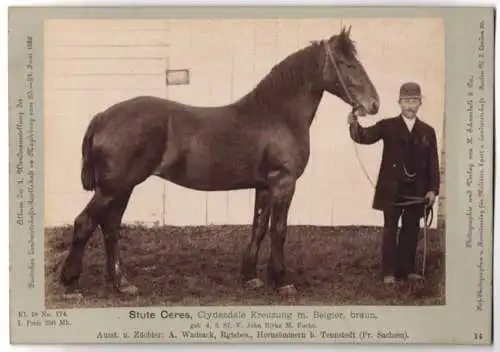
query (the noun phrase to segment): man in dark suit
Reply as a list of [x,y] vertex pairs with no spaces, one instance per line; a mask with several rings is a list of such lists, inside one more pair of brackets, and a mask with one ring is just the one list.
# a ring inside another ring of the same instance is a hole
[[[424,197],[428,208],[432,206],[439,192],[440,178],[436,134],[432,127],[418,118],[417,113],[421,105],[421,90],[419,84],[412,82],[407,82],[400,87],[399,105],[402,111],[398,116],[380,120],[374,126],[363,128],[358,122],[355,114],[349,114],[349,122],[350,136],[358,144],[374,144],[382,139],[384,145],[381,163],[372,208],[383,211],[384,217],[384,225],[382,245],[382,271],[385,283],[394,283],[396,279],[404,279],[417,280],[423,278],[414,271],[416,251],[420,226],[420,220],[424,215],[424,204],[418,204],[403,206],[397,204],[408,200],[405,196]],[[402,218],[402,227],[398,238],[397,233],[399,218]]]

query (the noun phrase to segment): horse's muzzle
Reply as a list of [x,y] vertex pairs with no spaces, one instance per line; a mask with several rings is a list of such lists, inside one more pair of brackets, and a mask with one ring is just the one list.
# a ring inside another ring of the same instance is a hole
[[357,114],[359,116],[373,115],[377,114],[379,110],[379,102],[375,100],[374,100],[369,103],[365,104],[361,104],[357,103],[358,104],[353,105],[353,112]]
[[380,106],[379,101],[373,101],[369,109],[368,113],[373,115],[378,113],[379,109]]

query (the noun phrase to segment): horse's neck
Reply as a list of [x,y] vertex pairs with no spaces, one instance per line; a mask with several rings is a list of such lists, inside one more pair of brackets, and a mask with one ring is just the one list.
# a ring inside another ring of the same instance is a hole
[[254,89],[236,103],[248,110],[259,112],[267,111],[272,112],[274,116],[282,114],[294,120],[302,119],[305,124],[309,125],[311,124],[322,97],[323,91],[319,86],[322,66],[319,64],[318,47],[308,47],[297,52],[291,55],[278,64],[258,83]]
[[292,119],[295,124],[302,123],[305,127],[309,128],[313,122],[315,116],[323,95],[323,91],[312,88],[308,89],[310,90],[305,89],[302,91],[297,92],[297,94],[286,103],[287,108],[288,112],[287,115],[289,119]]

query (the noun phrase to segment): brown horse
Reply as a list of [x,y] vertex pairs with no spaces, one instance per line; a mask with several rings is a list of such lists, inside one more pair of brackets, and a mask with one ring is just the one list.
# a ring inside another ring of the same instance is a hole
[[156,97],[141,96],[117,103],[93,117],[84,136],[82,145],[83,163],[81,173],[81,181],[85,190],[94,191],[94,196],[75,220],[71,249],[61,270],[61,280],[69,292],[76,290],[86,245],[98,225],[103,230],[107,260],[107,275],[115,291],[135,294],[138,289],[126,280],[118,247],[119,231],[123,215],[134,187],[153,175],[190,189],[209,191],[255,189],[255,204],[251,240],[243,255],[242,272],[243,284],[248,288],[257,288],[264,284],[256,275],[256,264],[261,242],[268,231],[271,237],[271,248],[268,266],[268,278],[282,296],[292,296],[297,292],[286,271],[284,256],[288,212],[294,193],[297,179],[302,175],[308,162],[310,150],[310,128],[324,91],[337,96],[356,110],[359,115],[376,114],[379,108],[378,93],[357,57],[356,49],[350,38],[350,29],[342,28],[340,33],[320,42],[316,42],[291,54],[278,64],[246,95],[229,105],[217,107],[195,107]]

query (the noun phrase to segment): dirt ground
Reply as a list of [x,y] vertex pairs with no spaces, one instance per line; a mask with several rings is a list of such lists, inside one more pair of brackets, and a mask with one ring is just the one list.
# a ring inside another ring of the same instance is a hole
[[[84,267],[80,282],[83,299],[69,300],[62,296],[63,291],[57,280],[59,267],[67,252],[72,234],[71,227],[46,228],[45,241],[46,280],[45,284],[47,308],[154,306],[274,305],[289,304],[279,298],[271,287],[266,286],[256,291],[248,291],[241,288],[240,269],[241,257],[250,237],[250,226],[165,227],[150,228],[139,226],[125,226],[122,231],[121,252],[130,281],[140,289],[136,297],[115,295],[105,283],[105,257],[102,235],[98,229],[88,245],[84,262]],[[290,226],[285,249],[286,262],[299,293],[294,305],[445,305],[444,254],[435,230],[428,230],[428,257],[425,282],[401,282],[391,286],[383,285],[379,275],[381,228],[371,227],[338,227]],[[266,283],[266,268],[269,251],[269,239],[267,235],[262,244],[258,265],[259,277]]]

